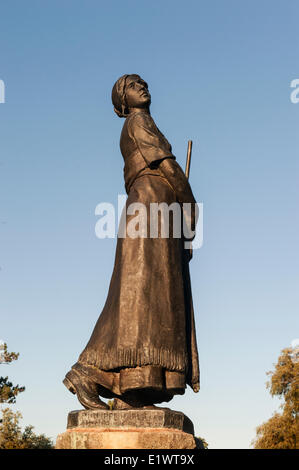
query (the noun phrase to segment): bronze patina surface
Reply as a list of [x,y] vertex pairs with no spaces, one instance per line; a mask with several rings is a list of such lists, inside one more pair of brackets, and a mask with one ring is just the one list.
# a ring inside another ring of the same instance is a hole
[[[157,237],[118,238],[113,272],[106,302],[92,333],[91,337],[77,362],[67,374],[64,383],[78,398],[81,404],[88,409],[108,408],[98,397],[115,398],[116,409],[138,408],[171,400],[175,394],[183,394],[188,384],[196,393],[199,389],[199,369],[189,269],[190,256],[184,245],[185,237],[175,238],[170,232],[169,238],[162,237],[160,231]],[[134,215],[126,215],[127,208],[133,203],[142,203],[150,214],[150,204],[163,202],[169,205],[175,202],[196,204],[187,178],[173,155],[171,145],[157,127],[150,113],[151,98],[146,82],[137,75],[124,75],[115,84],[112,91],[114,109],[118,116],[125,118],[120,140],[120,148],[123,156],[125,188],[128,195],[124,216],[126,227]],[[151,230],[147,217],[147,234]],[[190,222],[195,225],[193,211]]]

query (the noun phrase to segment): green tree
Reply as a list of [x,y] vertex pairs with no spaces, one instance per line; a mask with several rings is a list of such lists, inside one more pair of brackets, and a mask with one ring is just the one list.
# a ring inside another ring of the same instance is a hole
[[[23,432],[19,423],[19,422],[22,417],[21,413],[17,412],[14,413],[10,408],[5,408],[1,410],[2,417],[0,419],[0,449],[20,449],[29,448],[33,449],[44,448],[53,448],[52,440],[43,434],[37,436],[33,431],[34,427],[30,425],[25,427]],[[25,387],[17,385],[14,386],[8,379],[9,378],[0,376],[0,404],[5,403],[12,404],[16,402],[16,396],[25,390]],[[8,352],[6,342],[0,346],[0,364],[8,364],[18,359],[20,353]]]
[[299,348],[287,348],[282,350],[274,370],[267,373],[271,378],[267,385],[272,396],[277,396],[283,400],[281,413],[276,412],[268,421],[256,428],[257,437],[252,443],[256,449],[299,449],[299,428],[298,424],[299,398]]
[[19,423],[19,421],[22,417],[21,413],[17,412],[15,413],[9,408],[2,409],[2,418],[0,421],[0,449],[40,449],[53,448],[53,444],[52,440],[43,434],[37,436],[33,431],[33,425],[26,426],[23,432]]
[[[11,404],[16,402],[16,396],[22,392],[26,390],[24,386],[14,385],[9,381],[7,376],[5,377],[0,376],[0,403],[7,403]],[[4,344],[0,346],[0,364],[8,364],[18,359],[19,353],[12,352],[8,352],[7,345],[5,342]]]

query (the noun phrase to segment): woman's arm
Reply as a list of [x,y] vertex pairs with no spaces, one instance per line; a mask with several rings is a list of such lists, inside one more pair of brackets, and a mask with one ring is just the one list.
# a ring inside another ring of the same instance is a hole
[[[184,237],[191,240],[195,237],[195,229],[198,217],[198,212],[195,198],[188,180],[180,166],[174,158],[165,158],[159,162],[158,168],[161,173],[166,179],[175,192],[178,202],[182,204],[184,219],[185,217],[185,230]],[[187,210],[187,204],[191,204]]]

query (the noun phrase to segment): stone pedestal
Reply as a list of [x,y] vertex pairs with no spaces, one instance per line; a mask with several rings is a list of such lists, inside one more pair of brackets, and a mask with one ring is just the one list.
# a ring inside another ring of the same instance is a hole
[[56,445],[56,449],[192,449],[196,448],[196,438],[194,438],[194,429],[191,420],[181,412],[173,411],[167,408],[159,408],[155,409],[141,409],[119,410],[107,411],[109,410],[87,410],[73,411],[69,413],[68,418],[67,431],[57,437]]

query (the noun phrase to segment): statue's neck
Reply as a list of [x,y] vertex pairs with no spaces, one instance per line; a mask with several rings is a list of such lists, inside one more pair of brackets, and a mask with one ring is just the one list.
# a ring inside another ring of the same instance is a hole
[[150,112],[149,107],[142,108],[138,107],[131,107],[133,108],[129,108],[129,115],[139,112],[144,112],[150,115]]

